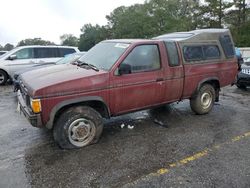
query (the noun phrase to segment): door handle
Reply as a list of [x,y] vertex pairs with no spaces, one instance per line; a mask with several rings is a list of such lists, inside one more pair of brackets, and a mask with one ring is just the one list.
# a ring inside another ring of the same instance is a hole
[[163,81],[165,79],[161,78],[157,78],[156,81],[157,82]]

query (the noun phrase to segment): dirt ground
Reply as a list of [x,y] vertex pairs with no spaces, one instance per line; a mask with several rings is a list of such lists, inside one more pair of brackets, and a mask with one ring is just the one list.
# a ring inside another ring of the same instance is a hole
[[[220,94],[220,100],[209,114],[200,116],[193,113],[189,106],[189,101],[171,104],[160,108],[138,112],[114,118],[105,122],[105,128],[99,143],[77,150],[62,150],[54,143],[51,131],[32,127],[24,117],[16,111],[16,94],[12,92],[12,86],[0,86],[0,187],[79,187],[243,187],[250,187],[250,89],[243,91],[234,86],[224,88]],[[125,127],[121,128],[122,123]]]

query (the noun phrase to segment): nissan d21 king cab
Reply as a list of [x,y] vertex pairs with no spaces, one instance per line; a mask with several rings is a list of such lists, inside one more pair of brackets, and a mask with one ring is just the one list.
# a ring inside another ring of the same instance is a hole
[[238,66],[234,50],[234,46],[230,32],[226,29],[207,29],[187,32],[182,32],[163,35],[150,40],[131,39],[109,40],[101,42],[88,51],[77,63],[49,67],[28,72],[21,75],[20,82],[21,88],[18,94],[18,101],[20,109],[34,127],[46,127],[53,130],[54,138],[61,148],[79,148],[97,142],[102,132],[103,126],[103,118],[108,118],[126,113],[154,107],[186,99],[190,100],[191,109],[197,114],[206,114],[212,109],[214,102],[219,100],[219,94],[220,88],[234,83],[238,70]]

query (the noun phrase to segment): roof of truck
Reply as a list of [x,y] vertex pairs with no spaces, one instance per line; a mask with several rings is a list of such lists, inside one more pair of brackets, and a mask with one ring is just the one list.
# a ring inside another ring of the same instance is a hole
[[112,39],[110,40],[106,40],[103,42],[115,42],[122,43],[126,43],[130,44],[135,42],[139,42],[152,41],[152,39]]
[[224,33],[229,33],[229,30],[227,29],[218,29],[214,28],[212,29],[202,29],[190,31],[184,32],[177,32],[161,35],[154,38],[154,39],[159,40],[166,40],[183,41],[197,38],[198,39],[210,39],[210,40]]
[[218,40],[218,36],[225,33],[230,34],[230,31],[227,29],[221,29],[214,28],[210,29],[200,29],[191,31],[183,32],[178,32],[170,33],[162,35],[155,37],[152,39],[117,39],[107,40],[103,42],[110,42],[127,43],[129,44],[137,42],[148,42],[157,40],[161,40],[181,41],[190,41],[195,42],[193,41],[210,40]]

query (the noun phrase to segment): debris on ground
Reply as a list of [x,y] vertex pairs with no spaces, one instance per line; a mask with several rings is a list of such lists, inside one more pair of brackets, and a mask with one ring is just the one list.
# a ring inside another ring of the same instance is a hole
[[[129,125],[128,123],[127,128],[129,129],[133,129],[135,127],[133,125]],[[123,122],[120,126],[122,129],[126,126]]]
[[133,129],[135,127],[133,126],[128,125],[128,129]]
[[147,117],[143,116],[139,116],[139,117],[134,118],[137,120],[145,119]]
[[122,123],[120,127],[122,128],[126,127],[125,126],[124,122],[123,125]]
[[168,128],[168,125],[165,124],[161,121],[157,119],[154,119],[154,123],[155,123],[163,127]]

